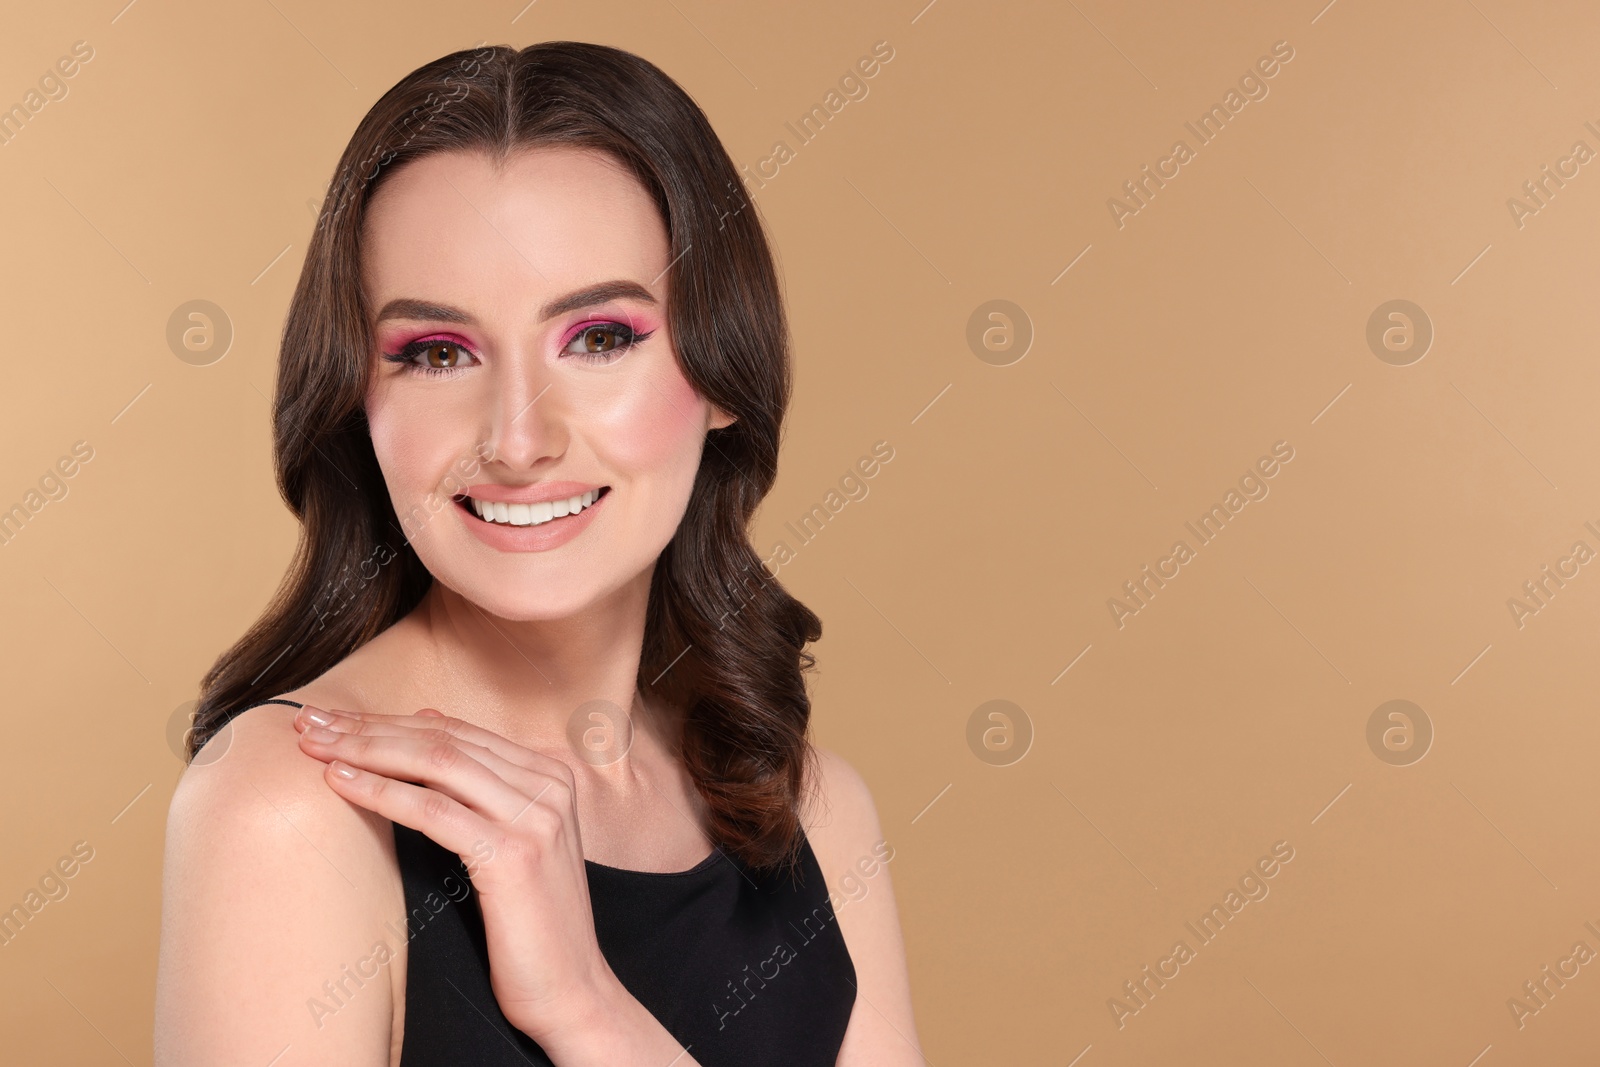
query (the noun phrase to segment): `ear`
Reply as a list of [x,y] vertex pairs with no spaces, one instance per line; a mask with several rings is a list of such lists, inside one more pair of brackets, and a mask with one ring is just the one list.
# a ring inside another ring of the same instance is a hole
[[724,428],[732,424],[736,421],[735,417],[727,414],[713,404],[711,407],[712,415],[712,419],[707,429],[719,429]]

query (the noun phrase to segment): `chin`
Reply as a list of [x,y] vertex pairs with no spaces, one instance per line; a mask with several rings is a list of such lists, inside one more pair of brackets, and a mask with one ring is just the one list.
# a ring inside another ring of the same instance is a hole
[[579,615],[602,599],[604,593],[591,583],[574,581],[570,578],[557,582],[486,582],[480,577],[459,582],[452,582],[445,578],[446,584],[464,598],[494,617],[514,622],[552,621]]

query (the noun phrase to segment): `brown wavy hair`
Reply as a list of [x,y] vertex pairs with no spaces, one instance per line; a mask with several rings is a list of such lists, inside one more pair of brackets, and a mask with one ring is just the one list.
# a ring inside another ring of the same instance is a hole
[[801,790],[814,752],[806,741],[810,709],[804,674],[815,662],[806,646],[822,635],[818,616],[782,588],[749,543],[749,518],[774,483],[782,423],[792,388],[788,328],[773,256],[734,166],[701,109],[671,78],[639,55],[597,44],[555,40],[517,50],[505,45],[454,52],[421,66],[385,93],[361,121],[344,151],[320,211],[282,332],[273,413],[274,457],[279,492],[303,526],[295,557],[276,595],[258,622],[206,672],[187,748],[188,759],[238,712],[316,678],[414,609],[434,580],[406,540],[387,493],[366,424],[364,401],[374,334],[361,284],[359,233],[367,205],[384,180],[407,162],[434,152],[471,150],[500,162],[516,151],[548,145],[599,150],[626,166],[655,200],[669,236],[671,259],[667,314],[681,371],[698,392],[736,421],[710,431],[684,519],[657,561],[649,594],[638,683],[684,713],[683,759],[709,809],[714,843],[754,867],[793,865],[799,853]]

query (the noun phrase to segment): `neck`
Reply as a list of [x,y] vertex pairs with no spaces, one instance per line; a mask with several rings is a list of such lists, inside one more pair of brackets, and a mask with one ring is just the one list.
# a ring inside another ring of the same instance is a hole
[[580,615],[554,620],[515,621],[493,616],[437,580],[409,619],[417,625],[425,659],[432,661],[429,698],[450,702],[439,711],[485,727],[535,750],[561,750],[570,746],[574,720],[580,717],[585,728],[595,720],[577,709],[592,701],[607,701],[632,719],[632,728],[660,738],[671,737],[662,707],[643,698],[637,683],[651,573],[647,572]]

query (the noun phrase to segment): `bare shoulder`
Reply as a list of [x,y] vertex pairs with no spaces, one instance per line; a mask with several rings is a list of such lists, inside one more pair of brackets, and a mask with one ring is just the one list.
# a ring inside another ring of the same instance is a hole
[[924,1062],[916,1032],[905,948],[889,872],[896,849],[884,835],[871,791],[862,775],[842,757],[828,749],[813,746],[801,816],[807,836],[830,891],[830,897],[857,975],[856,1003],[837,1062],[841,1067],[866,1067],[870,1065],[919,1065]]
[[392,986],[389,975],[396,939],[383,925],[395,884],[392,832],[387,821],[349,803],[327,786],[324,764],[300,750],[293,706],[267,704],[244,711],[214,735],[183,773],[170,804],[166,836],[155,1036],[156,1067],[228,1062],[277,1062],[277,1066],[335,1062],[384,1067],[391,1062]]
[[829,749],[813,745],[807,768],[807,785],[802,812],[802,819],[810,837],[815,832],[826,836],[840,826],[876,819],[875,805],[869,788],[860,773],[841,756]]

